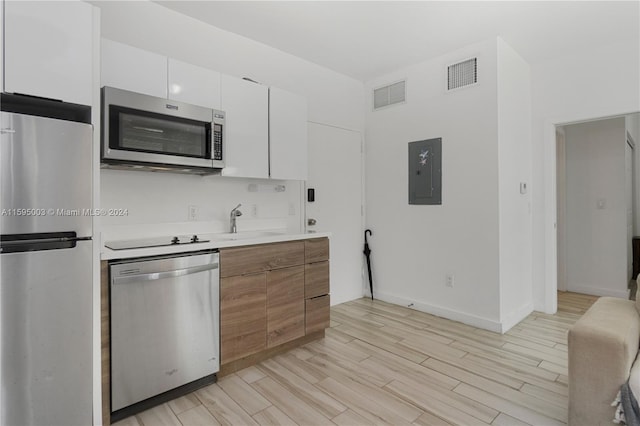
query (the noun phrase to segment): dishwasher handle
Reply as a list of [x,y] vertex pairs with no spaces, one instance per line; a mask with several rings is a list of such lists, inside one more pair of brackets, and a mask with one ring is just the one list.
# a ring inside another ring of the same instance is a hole
[[183,276],[215,269],[218,269],[219,265],[217,262],[210,264],[187,268],[161,272],[139,274],[123,276],[124,277],[114,277],[112,280],[113,285],[129,284],[137,282],[157,280],[167,278],[171,278]]

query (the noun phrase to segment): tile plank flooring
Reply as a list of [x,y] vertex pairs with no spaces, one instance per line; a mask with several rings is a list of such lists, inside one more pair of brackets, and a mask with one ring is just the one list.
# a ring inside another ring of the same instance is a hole
[[558,296],[558,312],[554,315],[534,312],[503,336],[406,308],[364,298],[331,307],[331,325],[323,340],[316,341],[220,379],[217,383],[190,394],[118,422],[117,426],[196,425],[367,425],[374,424],[409,425],[564,425],[567,420],[567,348],[566,331],[593,303],[598,297],[560,292]]

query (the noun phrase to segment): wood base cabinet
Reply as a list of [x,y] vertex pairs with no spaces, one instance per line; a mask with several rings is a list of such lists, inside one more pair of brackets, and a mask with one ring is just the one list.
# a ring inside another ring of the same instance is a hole
[[329,278],[330,270],[328,261],[324,261],[317,263],[309,264],[305,265],[305,286],[304,284],[305,299],[309,299],[329,294]]
[[305,333],[309,334],[323,330],[329,326],[330,316],[330,298],[329,294],[330,290],[329,241],[326,237],[321,239],[307,240],[305,242]]
[[309,334],[326,329],[329,325],[330,321],[330,295],[325,295],[314,298],[305,300],[306,321],[305,322],[305,333]]
[[307,240],[220,249],[221,290],[220,311],[221,319],[221,365],[238,364],[239,360],[246,359],[248,365],[258,362],[261,354],[269,357],[278,347],[287,348],[298,341],[303,342],[308,337],[321,338],[329,324],[329,243],[327,237]]
[[[220,249],[220,317],[221,369],[217,376],[222,377],[275,355],[323,337],[330,320],[329,272],[329,242],[326,237],[306,240]],[[110,424],[110,305],[108,261],[101,261],[101,272],[102,406],[102,420],[105,425]]]
[[287,268],[267,272],[267,347],[274,347],[305,335],[305,303],[304,299],[305,271],[304,265]]
[[266,273],[222,278],[220,282],[220,293],[221,361],[229,362],[262,350],[266,347],[267,316],[266,311]]

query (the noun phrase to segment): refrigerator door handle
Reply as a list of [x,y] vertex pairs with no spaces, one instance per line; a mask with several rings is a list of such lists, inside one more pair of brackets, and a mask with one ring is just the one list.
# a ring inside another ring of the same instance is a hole
[[20,240],[2,241],[1,244],[4,245],[12,245],[30,243],[44,243],[65,242],[69,242],[86,240],[90,240],[92,237],[62,237],[60,238],[44,238],[28,240]]
[[6,254],[33,251],[75,248],[78,241],[82,241],[91,240],[91,237],[77,237],[75,232],[66,232],[64,233],[48,233],[34,234],[4,235],[0,236],[0,253]]
[[15,134],[16,132],[16,130],[14,129],[5,128],[0,130],[0,134]]

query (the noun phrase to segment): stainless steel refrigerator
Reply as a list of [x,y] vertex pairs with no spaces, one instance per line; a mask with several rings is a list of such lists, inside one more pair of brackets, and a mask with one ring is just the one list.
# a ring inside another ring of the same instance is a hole
[[2,94],[0,98],[0,208],[2,212],[0,223],[0,401],[0,425],[92,425],[92,217],[89,210],[92,206],[92,131],[89,107],[23,96]]

